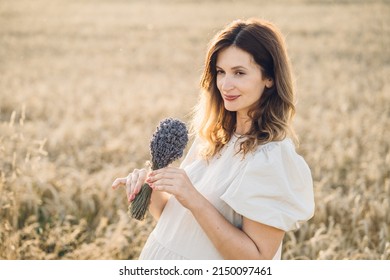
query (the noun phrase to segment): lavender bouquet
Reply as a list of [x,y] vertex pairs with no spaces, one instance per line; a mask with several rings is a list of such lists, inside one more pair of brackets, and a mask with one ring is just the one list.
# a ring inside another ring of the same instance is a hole
[[[179,120],[171,118],[168,118],[161,121],[153,135],[150,142],[151,164],[151,169],[155,170],[166,167],[174,161],[182,157],[183,153],[188,141],[188,132],[185,124]],[[141,188],[139,193],[132,202],[129,210],[132,218],[139,220],[143,220],[145,216],[146,211],[149,207],[152,190],[146,182]]]

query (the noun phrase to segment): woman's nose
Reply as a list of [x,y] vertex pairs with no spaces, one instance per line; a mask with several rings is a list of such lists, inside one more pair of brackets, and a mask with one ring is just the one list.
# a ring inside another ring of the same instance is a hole
[[230,77],[227,75],[225,75],[225,76],[221,82],[221,89],[224,91],[228,91],[234,88],[234,85],[232,77]]

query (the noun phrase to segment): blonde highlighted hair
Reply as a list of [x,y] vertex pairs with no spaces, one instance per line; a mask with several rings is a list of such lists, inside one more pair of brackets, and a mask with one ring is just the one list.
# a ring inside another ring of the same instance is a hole
[[248,114],[252,121],[251,129],[245,134],[245,140],[241,142],[240,152],[244,155],[255,150],[257,146],[273,141],[280,141],[288,136],[297,141],[296,137],[291,125],[292,119],[295,113],[295,97],[290,66],[284,40],[280,31],[270,22],[259,19],[250,19],[246,21],[237,20],[228,25],[211,40],[206,57],[204,70],[200,82],[202,90],[199,102],[195,109],[192,126],[194,130],[206,144],[202,154],[206,159],[210,159],[218,153],[231,138],[235,130],[236,120],[236,112],[227,111],[224,107],[224,103],[216,83],[216,63],[219,51],[231,46],[235,46],[251,54],[255,62],[260,66],[263,77],[274,80],[271,88],[265,88],[258,102],[249,110]]

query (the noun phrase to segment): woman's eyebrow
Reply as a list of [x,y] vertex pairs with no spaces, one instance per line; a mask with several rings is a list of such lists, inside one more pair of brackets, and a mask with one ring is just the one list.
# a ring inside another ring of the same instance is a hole
[[[239,65],[237,66],[235,66],[231,68],[232,70],[245,69],[247,70],[247,68],[243,66]],[[216,68],[218,68],[223,69],[223,68],[217,65],[216,64]]]

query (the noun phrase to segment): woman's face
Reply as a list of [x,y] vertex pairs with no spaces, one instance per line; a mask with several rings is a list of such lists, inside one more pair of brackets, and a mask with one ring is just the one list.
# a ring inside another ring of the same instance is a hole
[[248,110],[259,100],[266,86],[268,87],[272,86],[272,80],[264,78],[260,67],[253,59],[252,55],[235,46],[231,46],[221,50],[218,54],[216,62],[217,80],[217,86],[224,101],[225,110],[237,112],[237,116],[247,117]]

